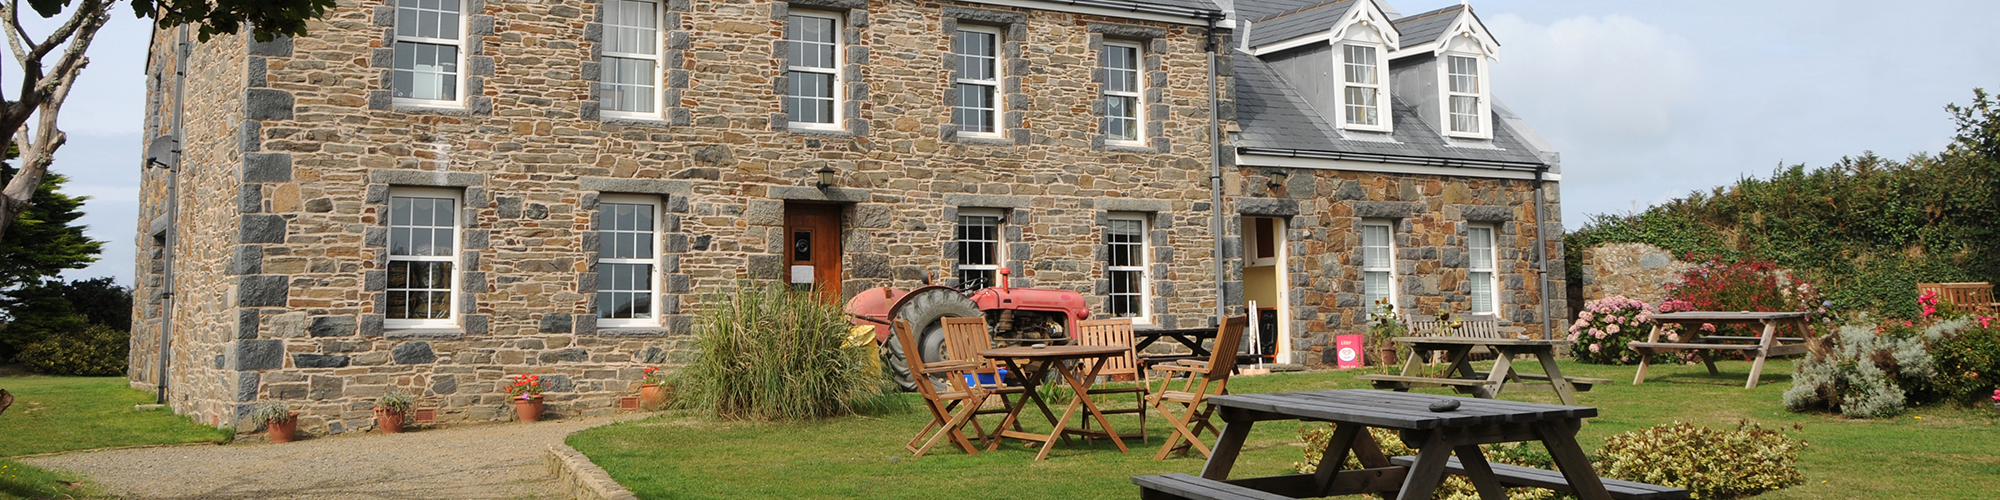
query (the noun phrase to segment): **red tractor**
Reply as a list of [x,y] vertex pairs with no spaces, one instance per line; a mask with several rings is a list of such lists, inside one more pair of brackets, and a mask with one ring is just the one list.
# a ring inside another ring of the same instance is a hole
[[984,317],[994,338],[1001,341],[1067,341],[1077,322],[1088,319],[1090,314],[1081,294],[1071,290],[1012,288],[1008,285],[1008,270],[1000,269],[1000,285],[968,292],[945,286],[929,285],[908,291],[885,287],[870,288],[854,296],[845,308],[854,324],[874,326],[884,361],[904,390],[915,390],[900,342],[894,339],[889,323],[893,318],[908,321],[917,335],[923,360],[932,362],[944,359],[944,338],[940,319],[947,317]]

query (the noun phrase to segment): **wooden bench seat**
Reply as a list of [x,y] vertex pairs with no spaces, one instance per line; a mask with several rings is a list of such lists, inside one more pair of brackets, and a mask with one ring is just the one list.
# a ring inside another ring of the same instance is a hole
[[[1696,339],[1703,342],[1745,342],[1756,343],[1761,341],[1761,338],[1752,336],[1703,336]],[[1789,343],[1801,343],[1806,340],[1802,338],[1778,337],[1774,341]]]
[[1485,380],[1453,378],[1425,377],[1379,374],[1364,374],[1355,376],[1355,379],[1373,381],[1378,388],[1388,385],[1421,384],[1426,384],[1474,387],[1488,385]]
[[1680,350],[1691,349],[1714,350],[1759,350],[1762,346],[1754,344],[1723,344],[1701,343],[1667,343],[1645,342],[1629,342],[1627,346],[1642,353],[1651,354],[1647,349],[1662,350]]
[[[1567,493],[1571,492],[1566,478],[1558,471],[1490,462],[1490,467],[1500,484],[1507,487],[1531,487],[1548,489]],[[1622,500],[1670,500],[1691,498],[1689,492],[1679,488],[1605,478],[1600,478],[1612,498]],[[1449,457],[1446,468],[1449,473],[1464,475],[1465,471],[1458,457]],[[1414,466],[1415,456],[1399,456],[1391,458],[1392,463],[1405,466]]]
[[1246,487],[1179,473],[1171,473],[1161,475],[1135,476],[1130,480],[1141,488],[1141,498],[1149,500],[1156,499],[1221,500],[1288,500],[1292,498]]
[[[1613,381],[1609,379],[1569,376],[1564,376],[1565,380],[1569,381],[1578,391],[1589,391],[1594,384],[1607,384]],[[1529,380],[1548,381],[1549,377],[1545,374],[1533,373],[1518,373],[1517,371],[1516,376],[1522,379]],[[1490,372],[1484,371],[1475,371],[1475,376],[1482,377],[1486,377],[1490,376]]]

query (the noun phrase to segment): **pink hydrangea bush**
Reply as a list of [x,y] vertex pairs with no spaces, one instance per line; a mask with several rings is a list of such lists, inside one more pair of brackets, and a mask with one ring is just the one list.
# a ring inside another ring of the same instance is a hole
[[[1582,362],[1597,364],[1636,364],[1639,360],[1638,354],[1626,347],[1626,343],[1644,340],[1656,323],[1651,318],[1658,310],[1645,302],[1620,295],[1587,302],[1570,328],[1567,336],[1574,358]],[[1678,332],[1666,331],[1661,340],[1675,343],[1680,337]],[[1654,362],[1668,362],[1672,357],[1657,354]]]

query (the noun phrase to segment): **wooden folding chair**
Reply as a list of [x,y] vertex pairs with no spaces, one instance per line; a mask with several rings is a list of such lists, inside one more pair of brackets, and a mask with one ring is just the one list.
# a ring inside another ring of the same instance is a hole
[[[1150,392],[1150,380],[1145,371],[1140,369],[1135,351],[1129,350],[1135,345],[1135,338],[1130,317],[1117,319],[1091,320],[1076,323],[1077,333],[1073,336],[1077,341],[1077,345],[1092,346],[1113,346],[1128,348],[1125,354],[1107,359],[1099,374],[1114,381],[1123,378],[1129,378],[1133,386],[1109,386],[1094,384],[1087,391],[1087,395],[1114,394],[1134,394],[1136,406],[1130,409],[1099,409],[1102,414],[1137,414],[1141,425],[1137,433],[1120,433],[1121,438],[1137,437],[1149,443],[1145,430],[1147,415],[1145,402]],[[1089,430],[1090,419],[1084,419],[1082,425],[1084,429]]]
[[[1175,429],[1156,456],[1155,460],[1163,460],[1185,440],[1205,456],[1212,455],[1209,447],[1202,443],[1200,436],[1204,430],[1219,434],[1219,429],[1209,421],[1214,407],[1205,405],[1208,397],[1227,394],[1226,386],[1230,375],[1234,370],[1240,342],[1249,319],[1245,315],[1224,318],[1208,361],[1182,360],[1174,364],[1155,365],[1152,369],[1164,373],[1159,390],[1148,395],[1149,404],[1168,419]],[[1181,415],[1175,415],[1169,407],[1173,404],[1180,404]],[[1181,383],[1177,389],[1173,387],[1177,379]]]
[[[972,418],[990,394],[966,383],[962,375],[972,372],[973,364],[968,362],[947,360],[935,363],[926,363],[922,358],[914,330],[907,321],[898,318],[893,324],[894,335],[906,353],[912,353],[906,359],[919,393],[924,397],[926,409],[933,415],[930,423],[906,444],[906,448],[920,458],[942,438],[948,436],[970,455],[978,451],[960,430]],[[943,390],[928,381],[933,375],[942,376],[947,383]],[[925,441],[920,448],[918,441]]]
[[[971,384],[975,388],[999,397],[1004,405],[997,408],[986,408],[983,403],[969,421],[978,433],[984,445],[993,437],[984,430],[977,417],[981,415],[1006,414],[1013,404],[1009,396],[1023,394],[1024,387],[1004,385],[997,374],[999,362],[979,355],[978,351],[992,348],[993,344],[989,330],[983,317],[948,317],[941,320],[945,339],[945,356],[948,360],[972,363],[971,373],[976,374],[976,383]],[[1016,430],[1023,430],[1017,420],[1013,425]],[[996,427],[994,434],[1001,430]]]

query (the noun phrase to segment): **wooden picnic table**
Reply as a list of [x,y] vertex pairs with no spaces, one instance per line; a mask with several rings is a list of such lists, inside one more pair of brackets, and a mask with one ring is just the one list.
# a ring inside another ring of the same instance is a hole
[[[1745,388],[1756,388],[1765,361],[1768,357],[1802,354],[1806,352],[1805,338],[1779,338],[1775,332],[1780,324],[1793,324],[1802,336],[1811,333],[1806,324],[1809,312],[1741,312],[1691,311],[1658,314],[1650,316],[1656,323],[1645,342],[1631,342],[1626,345],[1641,355],[1641,360],[1633,381],[1636,386],[1644,381],[1652,354],[1664,352],[1694,351],[1704,363],[1711,375],[1720,375],[1710,353],[1716,351],[1742,351],[1755,354]],[[1699,336],[1691,326],[1705,323],[1719,325],[1742,324],[1763,326],[1761,335],[1753,337],[1715,336]],[[1679,334],[1684,336],[1697,335],[1684,342],[1659,342],[1666,324],[1677,324],[1683,326]]]
[[[1611,382],[1607,379],[1563,376],[1555,360],[1555,349],[1569,344],[1563,340],[1518,339],[1444,336],[1394,337],[1393,342],[1410,345],[1412,349],[1399,375],[1360,374],[1356,379],[1372,381],[1376,388],[1403,391],[1416,387],[1450,387],[1457,392],[1470,394],[1480,398],[1494,398],[1505,389],[1554,391],[1563,404],[1576,405],[1575,392],[1589,390],[1594,384]],[[1475,371],[1469,362],[1474,347],[1484,347],[1494,353],[1496,358],[1493,368],[1486,372]],[[1446,368],[1441,376],[1426,375],[1422,359],[1431,351],[1444,351]],[[1544,373],[1521,373],[1516,370],[1514,357],[1531,354],[1540,364]]]
[[[1688,499],[1687,491],[1669,487],[1599,478],[1574,437],[1583,419],[1598,416],[1596,408],[1356,389],[1269,394],[1240,394],[1209,398],[1225,423],[1213,452],[1198,477],[1181,473],[1133,477],[1144,499],[1255,499],[1306,498],[1373,493],[1396,499],[1430,499],[1448,473],[1467,477],[1485,499],[1505,499],[1504,487],[1538,487],[1568,492],[1586,500],[1631,499]],[[1313,473],[1234,479],[1228,478],[1255,422],[1285,420],[1332,422],[1337,425]],[[1487,462],[1478,445],[1539,440],[1551,454],[1559,471]],[[1419,450],[1413,457],[1387,457],[1367,431],[1368,426],[1399,431],[1401,439]],[[1456,410],[1435,412],[1429,408],[1440,401],[1458,401]],[[1357,457],[1363,468],[1342,470],[1349,456]]]
[[[1127,353],[1130,348],[1123,346],[1099,346],[1061,345],[1038,348],[1027,346],[997,348],[978,351],[980,356],[1005,361],[1011,373],[1018,373],[1026,397],[1016,399],[995,434],[1004,439],[994,439],[988,446],[989,451],[997,449],[1002,440],[1010,437],[1043,444],[1035,460],[1045,460],[1057,439],[1067,439],[1066,434],[1083,433],[1112,440],[1123,453],[1129,450],[1105,416],[1087,395],[1091,383],[1110,358]],[[1039,407],[1044,415],[1053,415],[1037,389],[1053,366],[1076,395],[1059,418],[1051,418],[1052,430],[1047,434],[1038,434],[1014,429],[1020,413],[1031,403]],[[1080,407],[1088,412],[1087,418],[1094,417],[1102,426],[1102,431],[1073,430],[1067,427]],[[1080,371],[1071,366],[1087,364],[1068,361],[1088,361],[1087,367]]]

